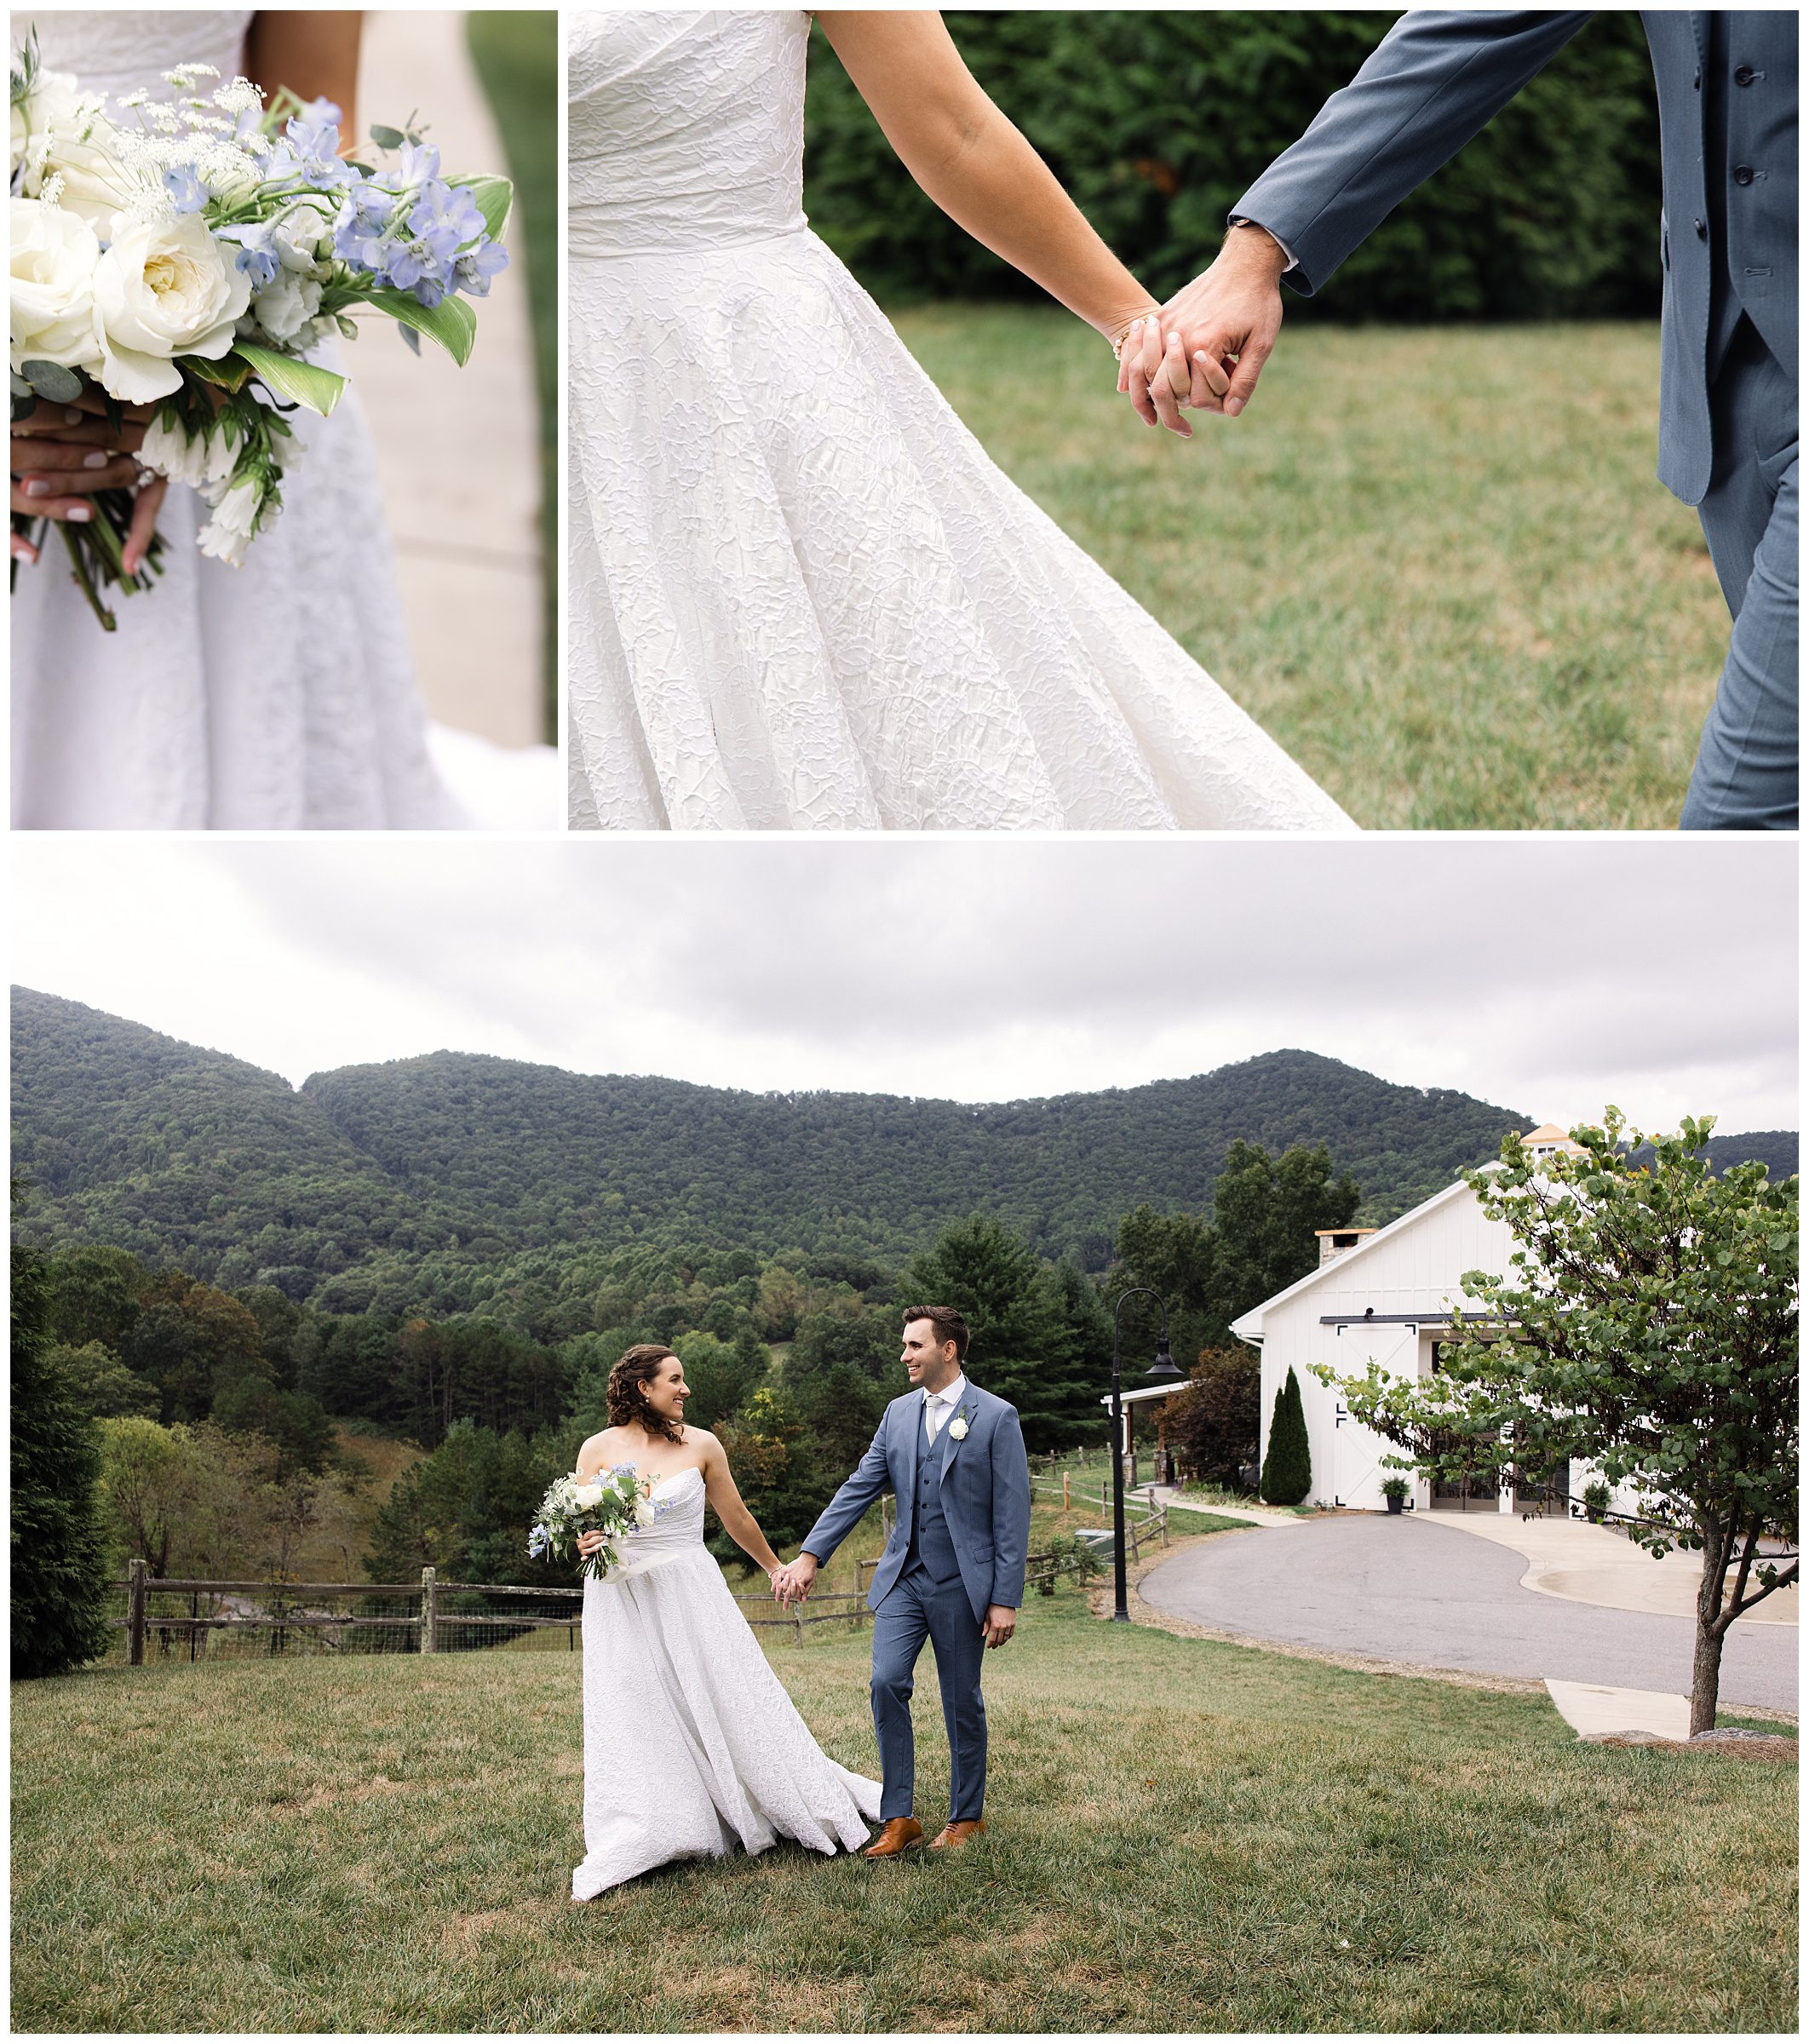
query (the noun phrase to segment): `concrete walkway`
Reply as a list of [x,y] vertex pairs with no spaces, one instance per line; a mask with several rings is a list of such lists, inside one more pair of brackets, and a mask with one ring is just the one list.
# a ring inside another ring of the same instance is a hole
[[[1601,1608],[1525,1588],[1525,1558],[1514,1548],[1456,1530],[1430,1514],[1349,1514],[1255,1530],[1238,1540],[1225,1534],[1160,1564],[1141,1580],[1142,1599],[1163,1613],[1250,1639],[1370,1656],[1422,1667],[1677,1694],[1690,1688],[1694,1625],[1668,1614]],[[1733,1627],[1724,1648],[1721,1702],[1795,1713],[1799,1699],[1795,1628],[1742,1621]]]
[[[1482,1512],[1434,1513],[1433,1523],[1511,1548],[1528,1562],[1522,1585],[1536,1593],[1607,1608],[1693,1619],[1701,1573],[1701,1555],[1678,1550],[1657,1559],[1611,1528],[1570,1519],[1522,1519],[1519,1514]],[[1795,1586],[1770,1594],[1738,1622],[1794,1627],[1798,1623],[1798,1593]]]
[[[540,477],[533,361],[524,262],[519,258],[476,303],[480,331],[470,360],[462,370],[430,341],[416,358],[384,322],[375,321],[342,355],[375,435],[419,683],[434,721],[513,749],[534,745],[541,734]],[[465,43],[463,13],[428,9],[365,14],[357,118],[361,136],[376,122],[399,125],[417,109],[448,170],[508,173],[508,161]]]

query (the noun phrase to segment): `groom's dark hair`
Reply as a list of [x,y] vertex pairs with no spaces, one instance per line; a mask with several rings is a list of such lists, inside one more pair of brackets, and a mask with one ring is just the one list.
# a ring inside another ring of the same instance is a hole
[[958,1311],[945,1306],[913,1306],[904,1308],[903,1324],[907,1327],[915,1321],[927,1320],[933,1324],[939,1346],[951,1341],[956,1345],[957,1363],[964,1361],[970,1338],[969,1326]]

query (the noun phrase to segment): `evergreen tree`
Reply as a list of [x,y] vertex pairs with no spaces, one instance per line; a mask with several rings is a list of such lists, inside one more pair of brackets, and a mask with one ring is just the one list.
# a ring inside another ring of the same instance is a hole
[[1290,1365],[1284,1385],[1278,1394],[1270,1433],[1268,1450],[1261,1473],[1261,1496],[1267,1502],[1281,1506],[1298,1505],[1306,1500],[1312,1485],[1310,1452],[1301,1397],[1295,1371]]
[[1089,1362],[1083,1330],[1070,1321],[1062,1286],[1025,1242],[997,1220],[975,1214],[967,1221],[945,1230],[931,1250],[915,1258],[910,1268],[910,1303],[951,1305],[967,1318],[972,1336],[967,1366],[975,1381],[1017,1407],[1026,1446],[1032,1451],[1065,1446],[1098,1433],[1101,1389],[1097,1364]]
[[49,1290],[43,1258],[32,1250],[14,1248],[11,1260],[11,1643],[13,1674],[23,1679],[63,1673],[99,1656],[106,1649],[107,1582],[96,1495],[100,1457],[95,1425],[48,1340]]

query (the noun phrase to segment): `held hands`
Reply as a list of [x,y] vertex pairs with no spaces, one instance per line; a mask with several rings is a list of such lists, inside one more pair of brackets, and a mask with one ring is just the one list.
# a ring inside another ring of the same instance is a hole
[[777,1567],[768,1574],[777,1600],[785,1605],[803,1601],[809,1594],[818,1568],[815,1557],[802,1553],[794,1562]]
[[1146,422],[1188,435],[1178,413],[1181,405],[1236,416],[1245,408],[1278,336],[1283,314],[1279,280],[1287,259],[1278,244],[1255,225],[1241,225],[1230,230],[1220,254],[1209,268],[1133,330],[1121,348],[1118,386]]

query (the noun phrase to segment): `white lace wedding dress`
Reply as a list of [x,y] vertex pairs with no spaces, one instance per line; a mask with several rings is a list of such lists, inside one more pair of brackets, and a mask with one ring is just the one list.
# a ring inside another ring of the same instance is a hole
[[[10,623],[12,818],[15,828],[128,829],[462,827],[473,821],[446,789],[429,758],[372,446],[353,389],[326,421],[302,411],[290,416],[301,447],[285,479],[284,510],[236,570],[199,554],[193,539],[206,511],[192,489],[172,486],[159,516],[165,569],[149,589],[111,601],[118,629],[103,633],[72,577],[61,539],[51,528],[37,565],[20,564]],[[50,11],[10,17],[14,48],[35,27],[45,69],[69,71],[112,99],[141,87],[162,95],[164,71],[185,60],[211,63],[227,78],[241,70],[250,11]]]
[[655,1524],[617,1542],[618,1563],[606,1579],[587,1581],[583,1592],[583,1656],[585,1857],[572,1875],[572,1897],[581,1901],[674,1858],[726,1853],[737,1844],[754,1854],[785,1835],[824,1854],[864,1845],[879,1807],[881,1784],[839,1766],[823,1753],[767,1660],[704,1541],[704,1485],[699,1471],[688,1468],[658,1484],[652,1496],[667,1507]]
[[1352,829],[1346,815],[1151,617],[993,465],[846,268],[807,227],[801,201],[807,14],[799,12],[621,12],[569,18],[571,757],[572,822],[590,828],[1121,828]]

